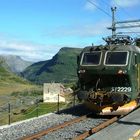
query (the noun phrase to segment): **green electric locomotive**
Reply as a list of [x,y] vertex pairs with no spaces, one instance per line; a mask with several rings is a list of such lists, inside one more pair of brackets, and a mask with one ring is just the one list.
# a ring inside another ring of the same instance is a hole
[[77,95],[79,99],[84,101],[87,106],[98,113],[105,115],[109,115],[124,114],[132,110],[137,106],[139,102],[140,86],[140,47],[136,46],[136,42],[128,36],[115,36],[113,37],[109,37],[105,39],[107,45],[101,46],[103,45],[97,46],[91,46],[84,48],[80,55],[79,55],[77,60],[78,66],[77,72],[78,76],[78,84],[79,90]]

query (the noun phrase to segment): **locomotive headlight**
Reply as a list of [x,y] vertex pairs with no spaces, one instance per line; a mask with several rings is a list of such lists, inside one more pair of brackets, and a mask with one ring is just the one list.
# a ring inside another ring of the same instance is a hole
[[85,73],[87,71],[83,70],[79,70],[78,73]]
[[128,72],[125,70],[120,70],[122,69],[118,70],[117,74],[126,74]]

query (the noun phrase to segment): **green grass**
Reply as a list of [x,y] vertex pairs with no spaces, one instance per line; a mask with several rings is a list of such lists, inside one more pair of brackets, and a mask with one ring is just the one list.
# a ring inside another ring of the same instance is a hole
[[[29,106],[24,109],[24,110],[20,108],[21,109],[17,109],[11,110],[11,123],[19,121],[28,119],[39,116],[45,114],[52,112],[58,111],[58,107],[57,103],[39,103],[38,106],[36,105]],[[6,112],[1,116],[5,116],[3,118],[5,119],[1,120],[2,119],[0,116],[0,125],[8,124],[8,112]],[[59,109],[64,108],[68,107],[67,106],[67,104],[65,103],[60,103],[59,108]]]
[[[38,115],[36,114],[41,115],[46,114],[52,112],[57,111],[58,107],[57,108],[57,103],[42,103],[38,105],[38,108],[37,105],[33,105],[28,111],[27,109],[27,112],[22,115],[24,115],[23,119],[28,119],[34,117],[36,117]],[[60,103],[60,108],[62,108],[65,104],[64,103]]]
[[[25,105],[17,107],[18,108],[11,109],[11,123],[19,121],[28,119],[39,116],[45,114],[49,114],[47,113],[58,111],[58,103],[44,103],[40,102],[40,103],[32,105]],[[73,106],[73,100],[74,98],[72,94],[68,95],[67,94],[66,100],[69,102],[65,103],[61,103],[60,102],[59,107],[60,111],[62,109],[68,108],[72,106]],[[8,110],[4,112],[3,112],[1,117],[0,115],[0,125],[8,124]],[[76,99],[76,104],[78,103]],[[1,120],[2,119],[4,120]]]
[[[2,106],[2,105],[17,99],[15,97],[14,95],[14,97],[10,95],[14,92],[17,93],[17,97],[19,93],[23,93],[23,91],[25,96],[26,92],[24,91],[32,91],[33,89],[37,90],[38,88],[40,91],[40,87],[34,84],[33,84],[25,79],[18,76],[13,73],[6,67],[8,67],[5,62],[0,61],[0,106]],[[35,93],[30,93],[33,94]]]
[[[36,105],[27,105],[25,101],[28,99],[30,104],[32,103],[30,102],[35,100],[34,99],[42,97],[43,93],[43,87],[41,86],[34,85],[24,79],[19,77],[16,75],[12,73],[5,67],[4,68],[0,62],[0,107],[4,105],[8,106],[7,105],[9,102],[14,104],[15,102],[15,108],[12,108],[11,113],[11,121],[14,122],[30,118],[38,116],[37,115]],[[70,79],[66,76],[65,78],[66,72],[63,70],[67,68],[61,67],[66,63],[62,61],[65,60],[66,56],[68,55],[71,57],[72,54],[69,54],[69,48],[67,51],[66,49],[62,51],[65,55],[65,57],[61,54],[58,61],[56,63],[57,66],[51,67],[50,66],[50,70],[57,72],[55,73],[51,73],[53,75],[54,80],[57,79]],[[38,107],[38,115],[42,115],[47,113],[57,111],[57,103],[50,103],[52,104],[46,103],[40,103]],[[0,125],[9,123],[8,122],[8,112],[7,110],[3,110],[2,114],[0,117]],[[52,80],[51,76],[48,75],[50,74],[49,72],[47,76],[46,72],[44,72],[40,75],[35,75],[37,78],[37,82],[40,80],[42,83],[42,79],[39,78],[41,75],[44,81],[50,78],[51,82]],[[69,66],[68,67],[68,71],[71,71],[69,65],[73,66],[72,65],[70,58],[69,61],[65,61],[69,63],[65,65]],[[60,103],[60,108],[61,108],[65,106],[70,106],[71,104]],[[44,64],[44,61],[39,63],[39,64],[41,68]],[[72,97],[67,97],[67,100],[68,98],[70,103],[72,101]],[[24,112],[23,113],[23,108],[26,111]],[[1,121],[2,116],[4,119]],[[70,84],[66,85],[69,87]],[[74,61],[75,59],[75,58],[76,54],[74,57]],[[37,68],[35,64],[34,66]],[[46,69],[46,68],[47,67],[43,68]],[[23,101],[23,103],[20,102]],[[16,104],[17,102],[17,106]]]
[[42,95],[43,97],[43,91],[40,87],[40,90],[39,88],[37,89],[33,88],[35,89],[26,89],[22,91],[16,91],[11,93],[11,96],[16,96],[14,97],[21,96],[25,96],[23,97],[28,96],[26,97],[31,96],[38,97],[36,96]]

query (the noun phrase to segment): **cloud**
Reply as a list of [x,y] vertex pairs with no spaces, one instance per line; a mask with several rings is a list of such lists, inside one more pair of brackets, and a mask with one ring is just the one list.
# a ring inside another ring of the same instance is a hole
[[93,24],[80,24],[68,26],[59,27],[55,28],[54,29],[47,32],[47,35],[45,31],[45,39],[46,37],[48,38],[44,40],[54,39],[54,42],[57,42],[57,44],[53,43],[47,45],[43,44],[36,43],[32,42],[22,41],[18,39],[7,37],[0,35],[0,54],[9,54],[16,55],[20,56],[26,60],[31,61],[39,61],[51,59],[59,50],[61,47],[68,46],[74,47],[77,46],[77,47],[86,46],[84,45],[98,38],[96,38],[99,34],[100,38],[104,35],[103,34],[107,35],[108,31],[106,28],[107,27],[110,25],[110,21],[101,20]]
[[116,5],[116,4],[123,7],[132,7],[140,4],[140,1],[138,0],[112,0],[112,4]]
[[54,37],[58,37],[60,38],[63,37],[61,38],[66,37],[75,37],[82,38],[93,37],[98,35],[102,35],[108,33],[107,29],[106,29],[109,25],[110,27],[110,21],[100,20],[102,21],[99,21],[93,24],[88,24],[78,25],[80,24],[76,25],[68,26],[58,27],[56,28],[52,31],[47,33],[45,36]]
[[84,8],[86,10],[93,11],[97,10],[96,9],[95,5],[99,5],[97,3],[97,1],[93,0],[95,1],[90,1],[96,4],[94,5],[91,3],[87,1],[86,2]]
[[57,52],[59,47],[56,45],[52,46],[54,45],[49,46],[41,44],[37,44],[32,42],[28,42],[13,40],[4,39],[0,39],[0,54],[9,54],[21,56],[24,59],[30,61],[36,61],[47,60],[51,58],[54,54],[55,53]]

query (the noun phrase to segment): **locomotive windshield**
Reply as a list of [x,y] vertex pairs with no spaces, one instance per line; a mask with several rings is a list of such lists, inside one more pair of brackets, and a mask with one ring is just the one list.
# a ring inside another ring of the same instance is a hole
[[84,65],[98,65],[100,62],[101,56],[101,52],[94,52],[90,53],[84,53],[84,54],[82,58],[81,64]]
[[127,57],[128,59],[127,55],[128,57],[128,52],[107,52],[105,62],[106,65],[126,65],[127,63]]

